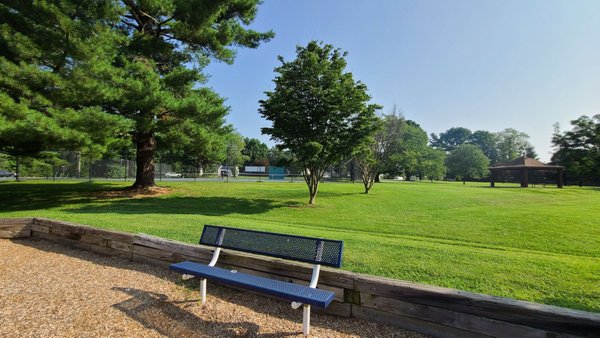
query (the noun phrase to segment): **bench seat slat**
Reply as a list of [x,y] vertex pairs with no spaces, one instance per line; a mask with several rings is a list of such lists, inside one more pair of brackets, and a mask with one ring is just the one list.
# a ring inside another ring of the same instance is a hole
[[229,270],[188,261],[179,263],[171,264],[170,269],[184,274],[189,274],[198,277],[204,278],[226,284],[256,291],[285,299],[319,307],[320,308],[325,308],[331,303],[334,298],[333,292],[300,285],[237,272],[233,272]]

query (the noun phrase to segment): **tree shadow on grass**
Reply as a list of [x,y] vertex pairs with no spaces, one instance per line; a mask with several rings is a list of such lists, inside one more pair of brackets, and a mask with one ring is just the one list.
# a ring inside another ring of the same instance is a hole
[[36,183],[37,184],[1,184],[0,193],[0,211],[18,211],[45,209],[75,204],[90,203],[98,199],[94,194],[115,190],[115,186],[111,184],[80,182],[82,183],[68,184]]
[[295,207],[303,205],[299,202],[270,199],[254,199],[239,197],[181,197],[173,196],[163,197],[119,198],[108,197],[110,193],[122,191],[126,188],[118,187],[112,184],[82,182],[73,184],[54,184],[50,183],[30,184],[4,184],[0,190],[0,212],[38,210],[65,207],[64,212],[75,213],[105,213],[138,214],[160,213],[169,214],[194,214],[212,216],[220,216],[230,214],[260,214],[276,208]]
[[78,208],[68,209],[64,211],[71,213],[89,213],[93,214],[100,213],[141,214],[188,214],[212,216],[221,216],[231,214],[260,214],[276,208],[295,207],[301,204],[299,202],[291,201],[279,201],[271,199],[257,199],[230,197],[178,197],[160,198],[149,197],[145,198],[137,199],[106,200],[84,205]]

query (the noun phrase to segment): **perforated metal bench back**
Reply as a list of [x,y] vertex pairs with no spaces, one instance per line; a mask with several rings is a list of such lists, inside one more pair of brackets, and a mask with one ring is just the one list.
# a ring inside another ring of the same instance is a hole
[[335,267],[341,267],[343,247],[343,241],[325,239],[257,231],[226,227],[209,225],[205,225],[202,235],[200,239],[200,244],[251,253],[292,260]]

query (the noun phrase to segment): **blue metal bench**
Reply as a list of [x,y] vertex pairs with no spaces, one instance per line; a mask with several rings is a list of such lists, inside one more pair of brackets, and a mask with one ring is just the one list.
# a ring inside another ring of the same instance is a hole
[[[316,288],[321,265],[341,268],[343,241],[332,240],[257,231],[210,225],[205,225],[199,244],[215,247],[211,261],[208,265],[187,261],[179,263],[171,264],[170,269],[186,275],[200,278],[200,290],[202,304],[206,299],[206,279],[220,283],[250,290],[292,301],[292,307],[296,309],[303,305],[303,333],[308,336],[310,327],[310,307],[315,306],[321,308],[325,308],[333,301],[334,293]],[[308,286],[295,284],[247,274],[215,267],[222,248],[313,264],[312,278]]]

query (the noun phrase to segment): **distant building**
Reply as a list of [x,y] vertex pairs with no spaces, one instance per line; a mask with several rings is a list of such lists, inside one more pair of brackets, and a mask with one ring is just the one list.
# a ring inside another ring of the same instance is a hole
[[238,167],[236,166],[232,166],[222,165],[218,168],[217,172],[219,176],[236,176],[239,171]]
[[245,166],[244,169],[244,173],[266,173],[266,167],[262,166]]

